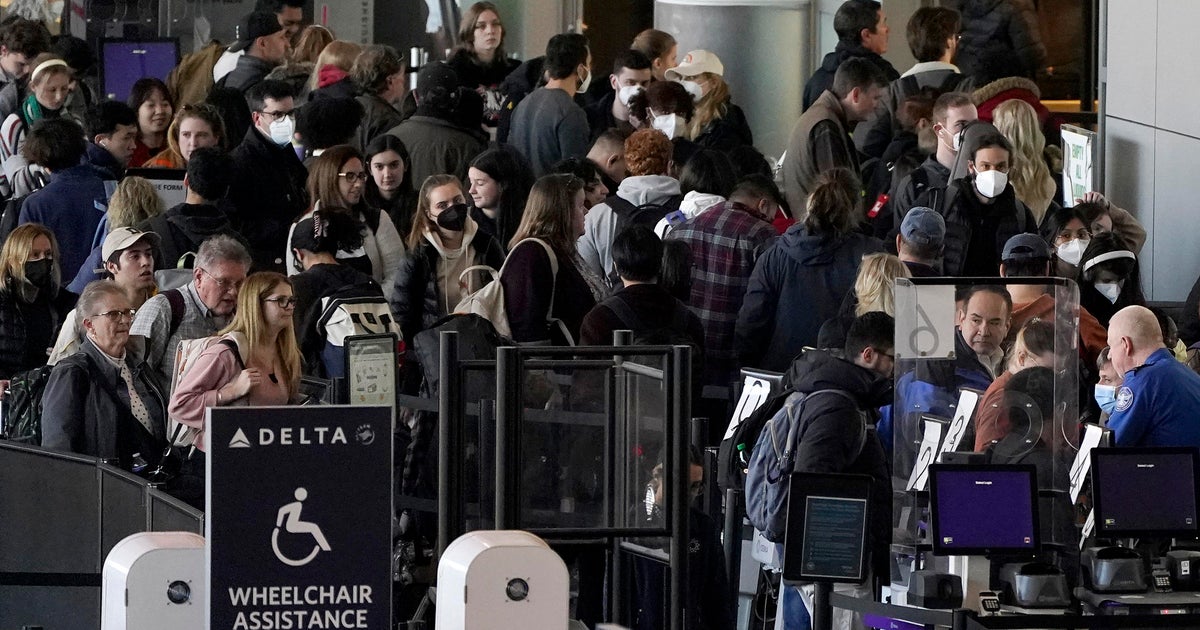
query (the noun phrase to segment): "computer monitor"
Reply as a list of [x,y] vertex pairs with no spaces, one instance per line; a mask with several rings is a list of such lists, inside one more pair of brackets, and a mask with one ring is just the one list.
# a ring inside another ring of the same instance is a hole
[[1157,448],[1094,448],[1091,452],[1092,490],[1095,514],[1095,534],[1101,538],[1119,538],[1126,537],[1149,538],[1192,537],[1200,535],[1196,476],[1200,468],[1200,455],[1195,447],[1161,447]]
[[1035,553],[1040,547],[1036,469],[1033,465],[982,465],[934,464],[929,467],[931,524],[934,553],[938,555],[987,555],[995,553]]
[[144,77],[152,77],[165,81],[172,70],[179,64],[179,42],[177,38],[162,38],[145,40],[105,39],[101,44],[102,77],[104,93],[108,98],[121,101],[127,100],[134,82]]

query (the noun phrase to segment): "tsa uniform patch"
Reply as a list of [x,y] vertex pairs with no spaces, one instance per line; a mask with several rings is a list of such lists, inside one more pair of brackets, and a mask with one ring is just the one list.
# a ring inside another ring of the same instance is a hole
[[1118,389],[1116,396],[1116,411],[1126,411],[1132,404],[1134,399],[1134,395],[1132,391],[1129,387],[1123,386]]

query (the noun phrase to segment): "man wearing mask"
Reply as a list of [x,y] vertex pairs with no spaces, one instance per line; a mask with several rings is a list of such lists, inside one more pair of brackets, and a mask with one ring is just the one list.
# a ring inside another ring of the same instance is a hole
[[979,118],[977,110],[969,95],[961,92],[949,92],[939,96],[934,105],[933,112],[934,131],[937,139],[937,147],[935,153],[929,156],[920,167],[901,180],[894,190],[889,203],[895,217],[895,221],[898,226],[910,208],[919,206],[917,198],[924,196],[929,203],[928,207],[940,212],[940,205],[944,198],[944,190],[949,183],[950,173],[955,163],[964,129]]
[[239,38],[228,50],[235,53],[245,52],[237,61],[235,68],[222,78],[216,85],[246,92],[264,79],[277,66],[285,62],[289,48],[289,38],[287,32],[278,22],[274,14],[263,12],[253,12],[244,17],[239,27]]
[[1017,199],[1007,176],[1012,163],[1012,151],[1008,142],[1000,133],[981,129],[979,135],[969,134],[966,141],[968,175],[950,183],[945,192],[946,202],[942,212],[946,225],[944,272],[946,276],[994,276],[998,274],[1004,244],[1015,234],[1036,231],[1037,225],[1029,209]]
[[651,60],[639,51],[630,49],[619,53],[614,62],[613,72],[608,79],[613,90],[591,105],[586,110],[591,131],[590,138],[594,142],[606,129],[617,128],[629,134],[634,130],[629,121],[630,110],[629,106],[630,100],[639,92],[646,89],[652,79]]
[[573,101],[577,92],[586,92],[592,81],[591,55],[586,38],[582,34],[557,34],[548,41],[543,68],[547,81],[545,86],[534,91],[521,101],[514,112],[507,142],[528,158],[537,177],[550,172],[554,164],[571,157],[584,157],[588,151],[589,128],[586,112]]
[[808,196],[820,173],[839,167],[859,173],[858,154],[849,135],[852,124],[866,119],[875,109],[886,82],[885,75],[874,65],[865,59],[851,58],[838,67],[831,88],[820,95],[809,109],[805,111],[791,131],[786,158],[783,164],[784,188],[788,203],[793,212],[802,215],[807,205]]
[[249,243],[256,270],[283,271],[286,240],[291,222],[306,211],[308,203],[305,187],[307,173],[291,145],[294,128],[294,100],[290,84],[280,81],[266,80],[253,87],[248,94],[252,123],[243,140],[232,153],[235,173],[228,197],[235,210],[231,220]]

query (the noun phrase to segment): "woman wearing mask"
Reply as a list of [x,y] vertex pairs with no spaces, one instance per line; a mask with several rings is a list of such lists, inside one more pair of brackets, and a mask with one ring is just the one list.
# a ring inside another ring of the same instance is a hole
[[368,206],[378,208],[387,213],[401,238],[407,238],[412,226],[413,216],[417,202],[417,197],[410,175],[410,159],[408,151],[400,139],[388,133],[377,137],[367,144],[365,151],[370,177],[367,181],[365,191],[365,199]]
[[80,297],[77,307],[84,336],[79,350],[56,364],[46,385],[44,397],[42,446],[117,461],[120,467],[138,473],[147,471],[157,464],[167,442],[165,419],[167,400],[156,372],[145,361],[143,339],[132,342],[129,331],[135,311],[124,289],[111,279],[91,283]]
[[1108,328],[1111,317],[1122,308],[1132,305],[1145,306],[1146,302],[1140,286],[1140,270],[1137,258],[1123,238],[1111,232],[1093,236],[1081,258],[1078,281],[1080,296],[1080,305],[1093,315],[1103,327]]
[[635,128],[640,129],[648,127],[660,130],[672,140],[677,138],[690,139],[689,124],[695,113],[696,107],[692,97],[681,84],[671,81],[652,82],[646,89],[634,95],[630,100],[630,122]]
[[128,163],[128,167],[141,167],[154,156],[167,148],[167,132],[174,114],[174,108],[168,88],[161,80],[154,78],[141,78],[131,88],[128,104],[137,114],[138,134],[133,154]]
[[500,115],[500,106],[504,96],[499,89],[506,77],[520,65],[517,60],[507,58],[504,46],[505,31],[496,5],[491,2],[476,2],[464,11],[459,31],[459,46],[446,62],[456,72],[463,87],[474,90],[484,99],[484,110],[480,124],[494,136]]
[[14,374],[45,364],[59,320],[56,302],[59,292],[60,271],[57,264],[58,256],[57,246],[53,233],[40,224],[29,223],[16,227],[5,241],[0,252],[0,381],[0,391],[7,389],[7,380]]
[[499,244],[507,243],[516,232],[534,177],[531,167],[521,154],[507,145],[484,151],[472,161],[468,171],[469,194],[472,200],[471,218],[478,224],[481,232],[495,238]]
[[503,265],[504,255],[499,243],[492,237],[483,233],[471,217],[460,181],[452,175],[437,175],[427,178],[422,187],[414,224],[407,243],[410,252],[401,260],[390,302],[405,338],[411,339],[453,310],[463,298],[481,288],[490,278],[477,272],[461,275],[469,267],[482,264],[497,270]]
[[192,153],[195,149],[205,147],[225,148],[225,128],[220,115],[214,106],[206,104],[183,105],[179,111],[167,132],[168,148],[154,156],[145,166],[151,168],[185,169]]
[[1019,99],[1011,99],[1004,102],[993,111],[993,124],[1009,141],[1013,149],[1009,179],[1015,190],[1017,198],[1029,208],[1039,225],[1049,209],[1058,205],[1054,201],[1058,192],[1055,178],[1051,174],[1043,154],[1046,143],[1036,113],[1029,104]]
[[[359,130],[359,145],[365,148],[370,146],[374,140],[384,136],[385,132],[404,121],[397,107],[407,92],[405,63],[394,48],[384,45],[367,45],[355,59],[350,73],[361,93],[356,99],[363,108],[363,115]],[[371,151],[366,149],[370,161]]]
[[1052,322],[1034,318],[1027,321],[1017,334],[1016,339],[1008,355],[1007,369],[992,382],[977,405],[974,432],[974,451],[983,452],[995,441],[1002,439],[1009,433],[1011,427],[1004,401],[1008,383],[1017,372],[1032,367],[1055,368],[1055,340]]
[[[349,209],[353,218],[363,224],[363,247],[352,251],[338,251],[338,259],[350,265],[369,275],[384,288],[385,295],[390,295],[390,288],[394,282],[397,268],[404,254],[404,243],[388,215],[365,202],[363,194],[368,176],[361,153],[349,145],[339,145],[326,150],[316,159],[309,173],[307,185],[309,198],[313,200],[313,207],[296,221],[310,217],[315,209],[342,207]],[[289,233],[286,259],[289,275],[295,275],[300,271],[290,253],[292,237],[297,226],[294,222]]]
[[680,82],[696,102],[696,112],[689,124],[688,137],[703,148],[727,151],[738,146],[753,145],[753,136],[743,111],[732,103],[728,86],[723,79],[723,65],[714,53],[703,50],[695,50],[688,53],[679,65],[666,73],[668,79]]
[[284,405],[297,400],[301,369],[301,358],[293,328],[294,298],[290,281],[280,273],[258,272],[247,277],[238,294],[236,310],[232,321],[198,356],[171,394],[168,415],[197,432],[195,446],[205,452],[205,412],[206,408],[232,405],[253,406]]
[[0,176],[0,197],[18,197],[26,195],[42,187],[46,179],[46,171],[40,167],[32,164],[21,154],[27,131],[39,120],[60,117],[74,78],[73,72],[63,59],[48,53],[43,53],[35,58],[31,64],[32,69],[29,75],[28,94],[15,113],[10,114],[0,127],[0,162],[3,166],[3,172]]
[[538,179],[531,190],[521,223],[510,244],[510,252],[500,279],[505,289],[505,303],[514,342],[523,343],[546,343],[574,345],[584,317],[595,305],[598,297],[580,271],[584,267],[575,246],[584,229],[584,182],[573,175],[551,174]]
[[1088,228],[1086,219],[1078,207],[1063,208],[1055,206],[1044,218],[1042,225],[1042,235],[1055,252],[1055,276],[1073,279],[1078,276],[1078,265],[1093,235]]

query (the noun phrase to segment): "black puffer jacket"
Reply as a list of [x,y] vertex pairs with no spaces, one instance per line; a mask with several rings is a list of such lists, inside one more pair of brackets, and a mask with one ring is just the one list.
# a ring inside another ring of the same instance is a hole
[[0,379],[8,379],[14,374],[44,365],[48,357],[48,350],[54,343],[58,328],[59,318],[54,303],[40,292],[32,301],[28,301],[13,291],[0,288]]
[[[968,176],[950,183],[945,192],[945,204],[942,212],[946,227],[943,264],[944,273],[949,276],[998,276],[1001,253],[1007,240],[1016,234],[1037,231],[1037,225],[1030,210],[1017,199],[1011,184],[989,204],[983,204],[975,193],[974,176]],[[919,198],[916,205],[927,206],[927,199]]]
[[971,76],[976,86],[982,86],[998,79],[1014,76],[1033,78],[1036,72],[1046,61],[1047,51],[1041,39],[1037,13],[1032,0],[957,0],[947,4],[958,10],[962,16],[962,31],[955,62],[963,73]]
[[886,567],[888,546],[891,541],[891,481],[884,449],[872,426],[860,451],[855,457],[855,450],[861,435],[860,425],[866,416],[872,425],[878,415],[876,410],[893,402],[892,380],[868,369],[818,350],[808,350],[795,360],[787,376],[796,391],[806,393],[827,389],[847,391],[857,402],[857,408],[842,396],[825,394],[815,397],[805,404],[800,421],[800,440],[795,459],[794,472],[863,474],[872,478],[870,532],[869,541],[877,576],[881,567]]
[[[427,240],[422,240],[420,247],[407,253],[401,262],[397,274],[391,304],[393,312],[399,321],[405,339],[414,339],[416,334],[431,327],[439,319],[449,314],[442,306],[443,300],[438,286],[437,267],[441,260],[441,255],[433,244]],[[505,255],[496,240],[478,230],[473,236],[469,244],[472,254],[470,265],[486,265],[498,271],[503,266]]]
[[695,139],[695,143],[705,149],[727,152],[735,148],[743,146],[753,146],[753,135],[746,117],[742,109],[731,103],[725,103],[722,116],[710,122]]
[[841,63],[850,58],[865,58],[879,68],[886,76],[888,82],[895,81],[900,75],[888,61],[876,53],[865,48],[860,43],[850,44],[839,42],[836,46],[834,51],[825,55],[821,65],[813,74],[804,86],[803,109],[807,110],[821,95],[824,91],[832,87],[834,76]]
[[296,155],[291,145],[278,146],[254,127],[250,127],[240,145],[231,153],[235,168],[235,175],[228,197],[238,212],[229,218],[250,244],[255,271],[273,270],[283,272],[285,268],[282,256],[292,222],[306,211],[308,204],[306,189],[307,171]]

